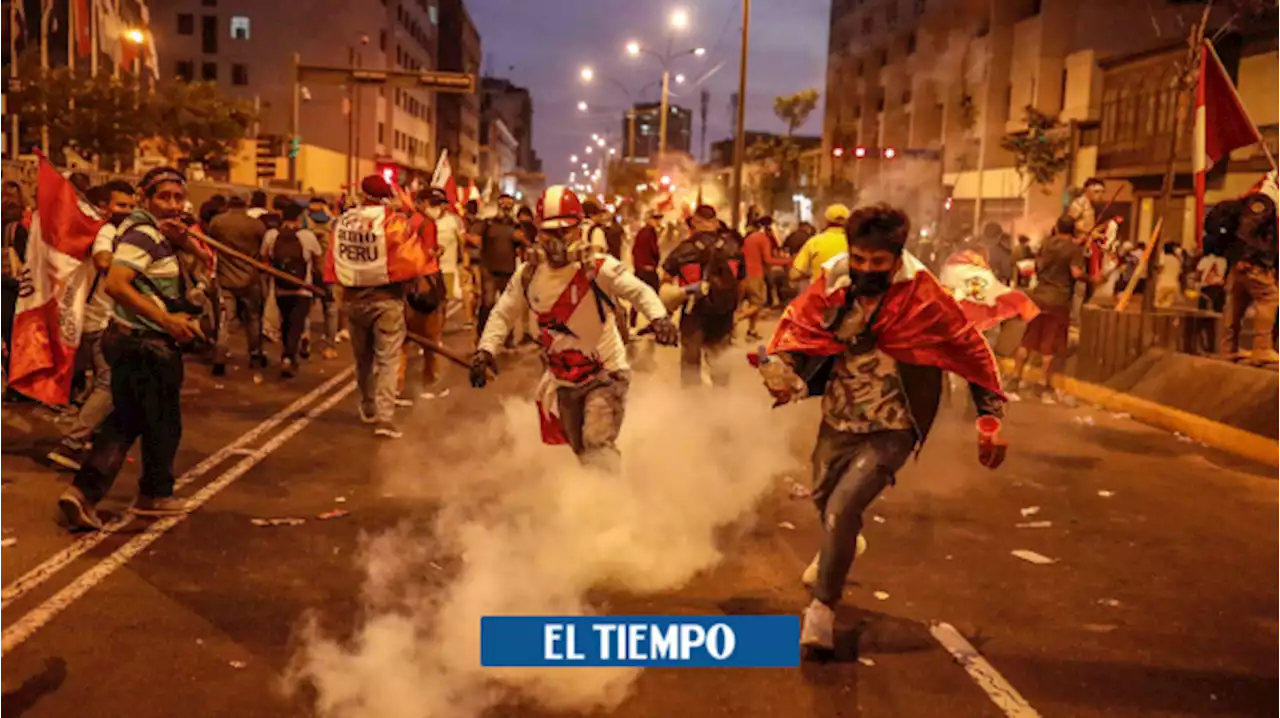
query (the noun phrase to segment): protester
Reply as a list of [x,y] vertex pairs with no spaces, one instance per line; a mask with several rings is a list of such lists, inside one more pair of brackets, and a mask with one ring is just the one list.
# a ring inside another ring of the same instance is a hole
[[171,167],[159,167],[146,172],[141,182],[142,205],[121,223],[112,262],[106,278],[106,292],[115,303],[113,325],[104,339],[104,352],[111,362],[113,407],[93,437],[93,445],[71,485],[59,498],[59,506],[73,529],[97,530],[103,526],[93,507],[107,494],[134,442],[141,438],[142,466],[138,497],[132,510],[137,514],[158,516],[187,512],[187,502],[173,498],[174,482],[173,464],[182,434],[180,390],[183,382],[182,345],[201,335],[187,293],[190,283],[179,257],[180,250],[187,246],[186,227],[178,218],[186,200],[186,176]]
[[[440,261],[439,226],[430,219],[429,195],[406,211],[407,215],[416,209],[418,214],[409,216],[412,230],[414,222],[434,225],[434,230],[421,233],[425,257],[421,276],[406,294],[406,325],[407,331],[439,344],[442,338],[446,315],[447,291]],[[421,398],[432,399],[438,395],[439,363],[435,352],[424,351],[422,364],[420,394]],[[397,374],[397,406],[412,406],[412,393],[407,390],[406,381],[407,368],[412,347],[405,343]]]
[[[252,264],[223,252],[217,263],[217,274],[220,296],[219,306],[221,311],[216,340],[213,372],[215,376],[224,376],[229,355],[230,331],[233,318],[238,320],[244,330],[248,347],[250,368],[265,368],[267,361],[263,349],[263,314],[265,298],[263,282],[258,269]],[[228,199],[226,211],[214,218],[209,227],[210,237],[252,258],[258,258],[266,230],[261,221],[248,214],[243,197],[233,196]]]
[[897,472],[926,439],[939,407],[944,370],[968,380],[979,416],[979,461],[991,469],[1003,462],[1004,449],[996,437],[1003,408],[998,371],[988,345],[947,293],[917,259],[904,252],[910,222],[903,212],[885,205],[857,209],[848,220],[849,253],[828,263],[825,273],[788,307],[760,365],[767,389],[780,404],[811,395],[821,395],[823,419],[813,454],[813,496],[824,532],[821,548],[803,577],[812,587],[813,600],[804,612],[800,643],[818,650],[834,648],[834,612],[855,557],[865,509],[894,479]]
[[777,254],[776,247],[771,232],[773,222],[771,217],[765,216],[757,220],[756,230],[747,236],[744,243],[745,276],[742,287],[742,300],[744,305],[738,317],[748,322],[747,339],[760,339],[757,329],[760,313],[768,303],[767,273],[774,266],[787,266],[791,264],[790,260]]
[[795,256],[791,275],[793,280],[816,280],[817,276],[829,260],[847,251],[847,241],[845,235],[845,224],[850,214],[849,208],[841,204],[833,204],[828,206],[824,214],[826,225],[822,232],[810,238]]
[[1168,308],[1174,305],[1183,292],[1182,279],[1184,260],[1184,254],[1181,248],[1174,242],[1169,242],[1162,245],[1163,255],[1158,272],[1156,283],[1156,295],[1154,304],[1158,308]]
[[480,223],[482,275],[481,280],[481,296],[477,332],[482,336],[488,316],[500,295],[505,289],[516,268],[517,258],[517,243],[516,230],[518,225],[514,216],[514,198],[504,193],[497,200],[498,214]]
[[539,244],[530,261],[522,265],[494,308],[471,363],[471,384],[482,388],[497,371],[495,353],[517,321],[531,309],[537,314],[545,371],[536,393],[544,443],[569,445],[583,462],[609,470],[617,469],[620,458],[615,443],[621,427],[631,375],[611,304],[622,296],[646,315],[660,344],[675,344],[677,333],[656,293],[611,256],[595,252],[582,233],[583,208],[573,191],[560,185],[546,189],[538,203]]
[[1018,391],[1025,365],[1032,352],[1040,354],[1043,376],[1042,397],[1046,403],[1055,403],[1056,395],[1051,382],[1055,359],[1067,348],[1071,309],[1076,282],[1088,279],[1082,242],[1086,237],[1075,233],[1076,221],[1069,215],[1063,215],[1056,224],[1054,234],[1044,240],[1036,265],[1036,284],[1028,293],[1041,312],[1028,325],[1021,344],[1015,354],[1015,364],[1010,383],[1010,391]]
[[794,257],[799,255],[804,246],[807,242],[816,232],[815,228],[809,221],[801,221],[796,229],[790,232],[783,241],[783,247],[786,252]]
[[415,216],[406,216],[387,207],[393,196],[393,188],[380,175],[370,175],[360,182],[364,198],[361,205],[344,213],[338,220],[325,266],[326,282],[342,284],[342,303],[347,310],[360,394],[360,420],[375,425],[375,436],[393,439],[403,435],[393,422],[396,401],[399,364],[406,331],[405,304],[410,284],[415,284],[428,271],[428,252],[434,249],[434,224],[413,212],[411,200],[404,209]]
[[79,470],[93,432],[112,410],[111,369],[103,348],[105,334],[114,308],[106,287],[106,277],[112,263],[118,228],[135,209],[135,189],[124,180],[115,180],[89,190],[89,199],[108,222],[101,227],[91,247],[90,258],[96,273],[85,307],[80,345],[92,363],[93,385],[61,442],[46,456],[50,461],[73,471]]
[[[1247,359],[1256,364],[1274,364],[1280,359],[1273,345],[1273,336],[1280,294],[1277,290],[1277,215],[1275,201],[1263,193],[1254,193],[1243,198],[1235,237],[1226,242],[1224,251],[1229,267],[1225,288],[1226,298],[1219,339],[1219,350],[1224,357],[1232,360]],[[1252,325],[1252,347],[1247,351],[1240,343],[1245,313],[1251,305],[1254,311]]]
[[[302,227],[311,231],[316,237],[321,249],[322,256],[326,256],[331,242],[334,219],[324,198],[319,196],[312,196],[309,201],[307,210],[302,219]],[[322,359],[335,359],[338,355],[336,347],[340,323],[340,307],[335,292],[327,292],[320,299],[322,310],[324,347],[321,352]],[[326,289],[321,273],[313,273],[313,283]],[[310,323],[308,323],[303,341],[308,343]]]
[[[301,226],[303,206],[291,202],[281,209],[281,227],[267,231],[262,244],[262,258],[276,269],[305,283],[312,284],[314,279],[322,274],[322,259],[325,255],[320,243],[314,232]],[[313,294],[310,290],[276,279],[274,283],[274,294],[280,317],[282,345],[281,373],[284,378],[291,378],[296,374],[299,349],[305,327],[309,322]]]
[[720,358],[731,343],[740,282],[744,275],[741,240],[718,220],[714,208],[705,204],[699,206],[690,219],[691,236],[673,248],[664,261],[663,272],[680,287],[680,299],[674,303],[681,308],[680,332],[682,385],[697,386],[702,383],[701,374],[704,362],[709,368],[713,384],[727,387],[729,379],[728,367]]
[[255,190],[251,195],[249,204],[249,208],[246,213],[251,217],[255,219],[259,219],[268,212],[267,205],[268,198],[266,192],[261,190]]
[[477,319],[483,281],[482,244],[482,235],[484,228],[484,221],[478,217],[479,208],[478,201],[469,200],[465,203],[462,223],[466,230],[465,252],[463,254],[463,269],[460,275],[463,292],[465,321],[464,326],[469,328],[474,326]]
[[9,373],[9,351],[12,345],[12,331],[19,291],[21,270],[26,260],[28,230],[25,224],[26,208],[21,186],[17,182],[5,181],[3,185],[2,211],[3,217],[3,327],[4,357],[3,366],[6,378]]
[[462,284],[460,273],[464,268],[460,264],[464,250],[463,246],[466,241],[466,230],[460,217],[449,209],[447,195],[444,189],[432,187],[419,193],[427,202],[426,214],[435,224],[439,256],[438,261],[447,298],[451,300],[462,299]]
[[1200,309],[1221,313],[1225,306],[1225,282],[1227,270],[1227,263],[1224,257],[1206,253],[1199,260],[1196,266],[1196,273],[1199,296],[1198,305]]
[[1018,288],[1029,288],[1034,274],[1036,252],[1031,243],[1031,238],[1023,233],[1017,236],[1017,246],[1013,249],[1012,258],[1014,277],[1010,286]]
[[[619,260],[622,260],[622,249],[625,242],[625,231],[617,221],[615,216],[608,207],[593,200],[588,200],[583,203],[583,210],[586,218],[585,229],[588,245],[600,253],[605,253]],[[621,301],[615,303],[617,326],[625,345],[630,339],[630,325],[628,312]]]
[[225,196],[221,194],[216,194],[212,196],[201,205],[199,211],[200,228],[207,233],[212,219],[225,210],[227,200]]

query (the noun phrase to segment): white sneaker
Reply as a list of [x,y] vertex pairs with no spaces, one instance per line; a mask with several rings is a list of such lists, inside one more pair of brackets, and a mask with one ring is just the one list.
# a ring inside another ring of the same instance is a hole
[[[812,587],[818,581],[819,561],[820,554],[816,553],[811,562],[806,568],[802,574],[802,583],[806,586]],[[862,534],[858,534],[856,542],[855,557],[859,557],[865,553],[868,545],[866,540]]]
[[834,649],[834,610],[815,598],[803,612],[800,642],[802,647],[830,651]]

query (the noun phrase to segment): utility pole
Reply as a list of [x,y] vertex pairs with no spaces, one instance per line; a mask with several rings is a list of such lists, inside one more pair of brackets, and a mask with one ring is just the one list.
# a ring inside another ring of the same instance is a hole
[[661,172],[666,149],[666,139],[669,112],[668,105],[669,100],[668,96],[670,73],[665,61],[664,62],[661,89],[658,156],[657,167]]
[[707,115],[710,96],[709,90],[704,88],[701,92],[700,97],[700,121],[701,125],[699,155],[699,160],[706,163],[706,143]]
[[732,203],[732,228],[736,231],[739,227],[741,211],[740,205],[742,193],[742,177],[745,148],[745,132],[744,121],[747,78],[748,44],[750,16],[750,0],[742,0],[743,11],[740,62],[740,70],[736,114],[736,129],[733,174]]
[[300,150],[294,151],[295,142],[300,144],[299,135],[301,91],[301,85],[299,77],[300,54],[295,52],[292,56],[292,75],[293,81],[291,95],[291,108],[289,132],[288,171],[288,179],[292,188],[298,180],[297,166],[297,154]]
[[[354,179],[355,135],[356,131],[354,106],[355,86],[354,74],[347,79],[347,97],[345,98],[347,106],[348,122],[346,177],[349,189],[354,189]],[[349,66],[354,68],[356,64],[354,47],[349,47]]]
[[[10,0],[9,32],[10,42],[10,84],[5,94],[16,93],[19,84],[17,42],[17,34],[16,30],[18,13],[17,9],[18,5],[15,0]],[[21,151],[19,114],[16,108],[9,108],[11,115],[10,131],[11,135],[11,159],[17,159]]]

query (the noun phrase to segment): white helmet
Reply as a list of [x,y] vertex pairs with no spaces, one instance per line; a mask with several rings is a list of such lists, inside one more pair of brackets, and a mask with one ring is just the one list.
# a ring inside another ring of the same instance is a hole
[[575,226],[583,221],[583,210],[581,202],[575,193],[565,185],[556,185],[547,188],[542,194],[537,202],[536,217],[539,229],[561,229]]

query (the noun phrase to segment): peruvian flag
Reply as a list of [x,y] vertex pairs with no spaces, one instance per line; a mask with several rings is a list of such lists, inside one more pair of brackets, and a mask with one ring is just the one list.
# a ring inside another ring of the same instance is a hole
[[76,352],[80,341],[85,304],[95,276],[94,266],[88,260],[93,241],[105,221],[94,216],[90,207],[81,204],[74,187],[40,154],[37,187],[37,211],[31,225],[26,264],[23,271],[12,332],[10,388],[48,404],[68,403]]
[[1000,282],[979,254],[971,250],[964,250],[953,255],[945,264],[939,275],[939,283],[953,295],[967,319],[982,333],[1016,316],[1028,322],[1040,313],[1039,309],[1027,295]]
[[1245,109],[1232,82],[1210,42],[1206,40],[1202,46],[1199,79],[1197,84],[1193,160],[1195,195],[1196,227],[1203,228],[1205,209],[1205,173],[1217,162],[1234,150],[1260,142],[1262,138]]
[[431,186],[435,188],[441,188],[445,190],[448,203],[451,208],[456,207],[458,203],[458,190],[447,155],[447,150],[442,150],[431,180]]

